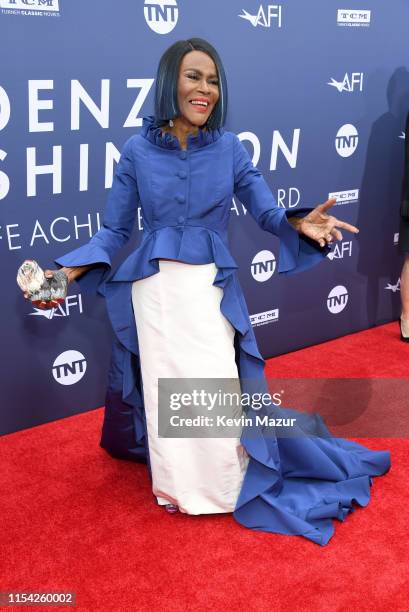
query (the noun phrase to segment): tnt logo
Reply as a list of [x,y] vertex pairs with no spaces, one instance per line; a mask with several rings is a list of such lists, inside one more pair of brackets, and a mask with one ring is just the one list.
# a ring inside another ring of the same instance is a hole
[[333,314],[337,314],[343,311],[346,306],[348,302],[348,292],[345,287],[340,285],[333,288],[328,295],[327,300],[327,306],[329,311]]
[[178,9],[176,0],[145,0],[144,5],[144,17],[149,27],[155,32],[159,34],[167,34],[171,32],[176,25],[178,18]]
[[239,14],[238,16],[250,22],[253,27],[261,26],[263,27],[270,28],[273,22],[277,27],[281,28],[282,22],[282,5],[267,5],[265,10],[262,5],[260,5],[257,13],[253,15],[249,13],[244,9],[242,9],[242,14]]
[[50,11],[59,12],[59,0],[0,0],[0,8],[4,9],[25,10],[29,9],[37,11]]
[[251,273],[254,279],[259,282],[264,282],[268,280],[274,273],[276,266],[276,260],[274,255],[271,251],[267,250],[262,250],[256,254],[252,261],[251,266]]
[[363,72],[354,72],[350,74],[350,76],[347,72],[341,81],[338,81],[331,77],[331,81],[327,83],[329,85],[335,88],[339,92],[347,92],[351,93],[357,90],[362,92],[363,88]]
[[357,129],[351,124],[344,124],[338,131],[335,140],[335,146],[337,151],[340,156],[345,158],[351,156],[355,151],[358,145],[358,138],[359,140]]
[[78,351],[72,350],[68,350],[59,355],[54,362],[52,368],[53,378],[59,383],[63,385],[72,385],[78,382],[85,375],[87,364],[85,357]]

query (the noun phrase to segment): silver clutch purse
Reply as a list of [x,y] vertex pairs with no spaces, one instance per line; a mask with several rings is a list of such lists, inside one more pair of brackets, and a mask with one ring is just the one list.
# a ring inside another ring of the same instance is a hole
[[61,270],[55,271],[52,278],[46,278],[43,271],[35,260],[25,260],[18,270],[17,277],[17,283],[21,290],[28,293],[31,301],[35,305],[40,305],[45,308],[54,308],[64,301],[67,295],[68,279],[65,273]]

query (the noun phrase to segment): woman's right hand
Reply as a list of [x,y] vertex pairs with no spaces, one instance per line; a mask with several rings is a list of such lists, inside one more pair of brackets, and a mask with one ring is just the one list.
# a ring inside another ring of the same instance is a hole
[[[63,271],[67,277],[68,284],[73,281],[80,276],[89,269],[93,268],[95,264],[86,265],[75,267],[62,267],[57,270],[50,270],[48,269],[44,271],[44,274],[47,279],[52,278],[57,271]],[[23,292],[24,297],[29,300],[31,295],[27,292]],[[42,308],[48,308],[51,306],[45,304],[38,307]]]
[[[57,270],[45,270],[44,275],[47,278],[51,278],[54,276],[54,272],[57,272]],[[30,293],[27,291],[23,291],[23,295],[26,300],[29,300],[30,298]]]
[[[63,271],[67,278],[68,284],[73,280],[71,271],[76,269],[74,268],[66,268],[64,267],[57,270],[50,270],[48,269],[44,271],[45,278],[49,279],[53,277],[55,273],[59,271]],[[40,304],[36,304],[37,308],[46,309],[53,308],[57,305],[53,303],[41,302]],[[23,292],[23,295],[26,300],[30,300],[31,296],[29,292]]]

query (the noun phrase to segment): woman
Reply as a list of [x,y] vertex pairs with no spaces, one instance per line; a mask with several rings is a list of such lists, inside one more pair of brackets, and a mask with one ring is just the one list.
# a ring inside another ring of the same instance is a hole
[[399,252],[405,256],[400,278],[401,314],[399,321],[400,331],[400,337],[403,342],[409,342],[409,112],[406,117],[405,132],[405,142],[404,169],[401,190],[400,222],[399,231]]
[[[370,476],[383,474],[389,467],[389,452],[375,452],[348,441],[328,438],[322,422],[300,424],[296,437],[275,437],[258,424],[244,428],[240,436],[219,438],[162,438],[158,436],[158,378],[226,378],[242,382],[242,389],[265,388],[264,361],[259,353],[226,235],[233,192],[241,200],[260,227],[280,237],[279,272],[302,270],[324,259],[329,243],[342,238],[340,228],[356,233],[358,229],[327,214],[335,200],[329,200],[312,210],[298,210],[296,215],[278,207],[266,183],[236,135],[223,129],[227,110],[227,86],[223,66],[215,49],[201,38],[175,42],[161,57],[156,78],[155,116],[144,117],[142,131],[125,142],[109,196],[102,228],[87,244],[56,260],[71,280],[78,280],[82,287],[104,294],[115,335],[101,444],[114,457],[148,461],[156,501],[171,511],[179,510],[192,514],[232,512],[238,521],[251,528],[286,534],[299,534],[325,545],[333,533],[332,517],[343,518],[352,508],[353,499],[364,506],[369,500]],[[140,204],[144,224],[141,244],[112,275],[109,271],[112,257],[129,237]],[[277,414],[270,405],[267,414]]]

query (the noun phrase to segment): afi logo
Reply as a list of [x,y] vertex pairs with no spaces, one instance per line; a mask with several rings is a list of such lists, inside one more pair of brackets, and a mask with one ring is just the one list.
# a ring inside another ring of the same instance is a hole
[[394,284],[388,283],[385,289],[388,290],[392,291],[393,293],[397,293],[395,292],[400,291],[400,278],[399,278],[396,284]]
[[338,81],[331,77],[331,81],[326,84],[335,87],[339,93],[344,91],[352,93],[355,89],[355,86],[359,91],[363,90],[363,72],[354,72],[350,76],[346,72],[342,81]]
[[344,310],[348,302],[348,292],[345,287],[340,285],[333,288],[330,292],[327,298],[327,306],[329,311],[333,314],[337,314]]
[[254,279],[259,282],[264,282],[268,280],[274,273],[276,266],[276,262],[274,254],[268,250],[262,250],[256,254],[252,261],[251,266],[251,273]]
[[335,259],[342,259],[346,256],[352,257],[352,241],[346,241],[339,244],[335,244],[334,249],[329,252],[327,256],[331,261]]
[[144,16],[148,25],[155,33],[162,34],[167,34],[173,30],[178,20],[178,9],[176,0],[145,0],[144,5]]
[[348,157],[352,155],[355,151],[358,145],[358,133],[356,128],[351,124],[344,124],[338,131],[335,140],[335,146],[338,153],[341,157]]
[[49,321],[55,317],[68,317],[71,313],[71,309],[77,308],[81,314],[83,313],[82,298],[82,294],[75,295],[67,296],[63,304],[60,304],[55,308],[45,310],[33,307],[34,312],[29,313],[28,312],[29,316],[41,316],[47,318]]
[[71,385],[77,383],[85,374],[87,366],[86,360],[83,354],[78,351],[72,350],[68,350],[59,355],[55,360],[52,367],[53,378],[59,383],[63,385]]
[[270,28],[273,18],[277,26],[277,27],[281,28],[282,22],[282,5],[267,5],[266,13],[262,5],[260,5],[258,12],[254,15],[247,12],[246,10],[242,9],[242,13],[237,16],[249,21],[255,28],[259,25],[263,27]]

